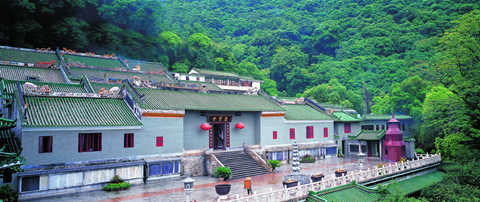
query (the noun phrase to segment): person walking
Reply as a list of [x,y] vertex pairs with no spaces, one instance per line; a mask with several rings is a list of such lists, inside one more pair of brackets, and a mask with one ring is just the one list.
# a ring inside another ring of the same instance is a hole
[[246,177],[248,178],[245,178],[244,183],[244,188],[247,189],[247,195],[253,194],[252,191],[252,181],[250,177]]

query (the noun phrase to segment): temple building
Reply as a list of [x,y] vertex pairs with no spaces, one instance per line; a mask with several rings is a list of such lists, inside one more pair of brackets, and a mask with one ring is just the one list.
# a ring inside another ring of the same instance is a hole
[[[399,152],[394,143],[391,147],[387,140],[410,137],[408,130],[411,119],[407,116],[396,116],[395,127],[403,133],[398,134],[393,126],[387,126],[387,117],[382,115],[367,115],[361,118],[354,110],[335,107],[328,108],[307,98],[278,98],[270,96],[260,90],[261,82],[231,73],[194,69],[187,74],[170,73],[157,63],[123,59],[118,57],[79,53],[68,50],[45,51],[1,46],[0,51],[0,84],[2,117],[15,124],[8,128],[7,139],[16,139],[16,143],[22,147],[21,154],[26,160],[23,166],[24,171],[14,176],[12,182],[17,185],[21,199],[40,197],[56,194],[99,189],[115,175],[134,184],[169,177],[211,175],[221,156],[227,156],[236,152],[238,157],[251,160],[258,167],[255,173],[251,168],[252,164],[232,168],[232,178],[239,178],[269,172],[264,160],[273,159],[287,162],[291,159],[292,143],[298,142],[300,156],[311,155],[317,158],[335,158],[340,149],[345,156],[356,156],[360,153],[384,159],[388,152],[388,160],[399,160],[393,154]],[[407,141],[405,155],[411,157],[413,147]],[[394,136],[384,135],[387,129],[392,129]]]

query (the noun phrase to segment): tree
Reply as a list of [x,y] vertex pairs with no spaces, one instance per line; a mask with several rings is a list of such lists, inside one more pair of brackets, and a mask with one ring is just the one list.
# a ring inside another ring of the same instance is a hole
[[[437,139],[438,148],[442,154],[442,157],[449,158],[456,156],[455,153],[448,153],[448,151],[452,151],[452,149],[442,150],[452,146],[444,147],[446,143],[442,143],[442,141],[455,141],[458,143],[458,137],[462,137],[464,133],[468,131],[471,127],[470,119],[467,115],[467,109],[463,100],[451,91],[443,86],[435,86],[427,93],[423,107],[422,115],[423,119],[422,131],[419,137],[419,142],[426,151],[431,151],[434,147],[433,142]],[[442,139],[452,135],[454,135],[446,139]]]
[[465,113],[472,119],[472,128],[465,134],[473,139],[476,145],[480,144],[480,56],[480,28],[480,10],[474,10],[453,22],[456,26],[448,31],[439,39],[439,51],[436,56],[436,69],[440,74],[439,80],[461,99],[464,103],[467,109]]
[[339,104],[345,107],[353,108],[360,112],[363,112],[362,103],[362,98],[357,94],[349,90],[344,86],[336,79],[332,79],[327,83],[315,86],[306,90],[303,94],[304,97],[312,98],[318,102],[323,103]]
[[169,31],[161,32],[158,38],[161,49],[164,54],[168,56],[169,60],[169,65],[170,67],[177,62],[180,58],[180,51],[182,51],[183,45],[183,41],[178,35],[174,33]]
[[292,71],[296,68],[305,68],[307,61],[307,55],[302,52],[296,47],[285,48],[281,47],[277,51],[273,58],[272,63],[270,74],[271,78],[277,82],[278,86],[278,90],[282,91],[286,90],[289,95],[294,95],[299,92],[301,92],[304,90],[302,88],[298,88],[290,89],[288,87],[290,81],[292,81],[292,76],[290,73],[290,78],[287,78],[287,74]]

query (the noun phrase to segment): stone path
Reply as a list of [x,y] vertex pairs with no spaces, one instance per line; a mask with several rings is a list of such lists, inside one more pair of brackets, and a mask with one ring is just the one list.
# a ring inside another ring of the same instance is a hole
[[[143,185],[132,186],[128,191],[114,192],[95,191],[78,193],[54,197],[44,198],[36,201],[100,201],[105,202],[128,201],[185,201],[185,197],[183,191],[183,178],[178,177],[176,178],[168,178]],[[301,172],[305,174],[312,174],[316,173],[333,174],[336,169],[341,167],[348,171],[362,169],[367,169],[367,167],[376,167],[380,161],[372,159],[364,159],[361,167],[360,160],[345,158],[330,158],[323,160],[319,160],[314,163],[308,164],[301,164],[302,169]],[[284,165],[277,169],[276,172],[264,175],[252,177],[253,191],[257,193],[266,192],[272,189],[278,189],[282,188],[282,177],[291,172],[291,165]],[[192,199],[203,202],[204,201],[215,201],[217,197],[214,186],[218,183],[217,179],[211,177],[202,176],[193,178],[195,181],[195,190],[192,195]],[[246,191],[243,188],[243,179],[230,181],[232,188],[229,194],[237,194],[241,196],[246,195]]]

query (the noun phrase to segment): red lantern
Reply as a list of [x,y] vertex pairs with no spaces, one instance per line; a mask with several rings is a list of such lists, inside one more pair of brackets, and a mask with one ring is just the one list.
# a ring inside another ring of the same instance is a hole
[[203,123],[203,125],[202,123],[200,127],[201,129],[206,131],[211,129],[213,127],[208,123]]
[[237,129],[242,129],[246,126],[241,122],[238,122],[235,126]]

